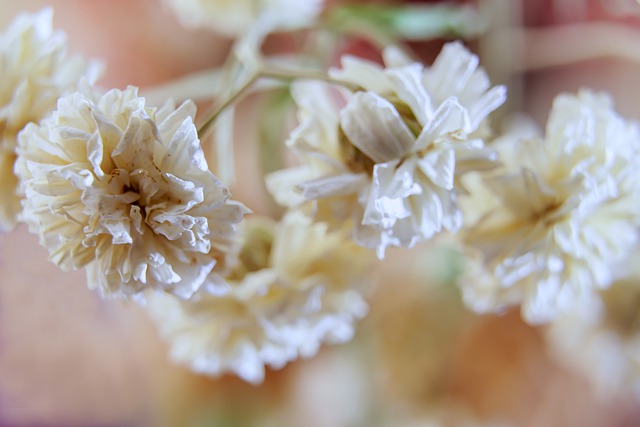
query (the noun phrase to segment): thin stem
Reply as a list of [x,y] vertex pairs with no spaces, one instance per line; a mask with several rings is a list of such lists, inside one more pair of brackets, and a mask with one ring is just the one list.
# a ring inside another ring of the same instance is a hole
[[200,138],[203,138],[205,134],[209,131],[211,127],[215,122],[218,117],[223,111],[234,103],[239,97],[243,95],[246,90],[255,83],[255,82],[260,76],[259,72],[251,78],[246,82],[228,98],[221,104],[217,106],[214,106],[213,111],[202,125],[199,126],[197,131]]
[[255,82],[261,78],[274,79],[289,82],[299,79],[306,79],[320,81],[342,86],[351,90],[355,90],[359,87],[350,83],[336,80],[325,74],[319,72],[306,70],[287,70],[272,68],[264,68],[253,76],[238,89],[231,94],[223,103],[216,105],[212,108],[212,112],[208,113],[205,117],[209,117],[198,128],[198,134],[202,140],[221,113],[236,102]]
[[259,77],[275,79],[283,81],[291,81],[299,79],[303,79],[321,81],[345,87],[351,90],[357,90],[359,86],[349,83],[334,79],[323,73],[310,70],[287,70],[272,68],[265,68],[259,73]]

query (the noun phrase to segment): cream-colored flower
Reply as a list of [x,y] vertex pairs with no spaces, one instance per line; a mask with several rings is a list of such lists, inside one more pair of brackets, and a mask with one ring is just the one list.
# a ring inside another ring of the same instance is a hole
[[357,287],[364,277],[370,263],[370,257],[367,252],[345,238],[344,232],[327,232],[327,225],[319,223],[313,224],[302,215],[290,214],[276,228],[272,222],[248,219],[245,223],[242,246],[239,252],[238,263],[226,280],[211,274],[208,286],[202,288],[190,301],[181,301],[168,295],[154,295],[149,298],[149,309],[159,325],[160,334],[171,342],[171,356],[176,361],[190,366],[196,372],[216,376],[226,372],[233,372],[248,382],[257,383],[263,381],[265,364],[277,370],[296,357],[311,357],[317,352],[322,342],[339,343],[350,340],[354,332],[354,322],[366,315],[367,307]]
[[196,107],[188,101],[176,109],[169,103],[159,110],[147,106],[134,87],[123,90],[112,90],[102,96],[77,92],[60,98],[57,109],[39,125],[29,124],[21,134],[16,172],[24,184],[23,216],[31,231],[39,235],[41,244],[49,250],[50,259],[64,269],[87,268],[89,287],[98,288],[103,295],[130,296],[148,288],[164,290],[184,298],[190,297],[202,284],[214,266],[230,248],[232,235],[247,209],[230,200],[228,190],[208,169],[193,122]]
[[[503,143],[502,156],[505,166],[503,170],[485,179],[484,184],[501,203],[464,235],[465,242],[480,253],[482,267],[496,280],[483,281],[481,292],[471,277],[462,287],[468,294],[464,299],[477,311],[491,310],[485,302],[494,300],[496,310],[506,304],[523,303],[523,315],[529,322],[538,323],[549,320],[583,293],[611,284],[613,265],[623,257],[637,240],[637,227],[640,223],[640,181],[637,176],[640,138],[637,127],[627,122],[614,112],[607,96],[582,91],[576,96],[562,95],[555,100],[547,126],[545,140],[533,139]],[[473,301],[478,292],[485,294],[481,301]]]
[[52,29],[52,9],[45,9],[35,14],[20,14],[4,33],[0,34],[0,229],[12,229],[16,223],[16,218],[20,210],[20,199],[16,193],[18,181],[13,172],[13,166],[16,156],[17,134],[30,122],[38,122],[55,108],[58,97],[65,93],[76,90],[78,83],[83,77],[91,81],[95,80],[98,74],[98,67],[94,64],[89,64],[79,56],[71,57],[67,55],[66,35]]
[[300,28],[312,23],[321,12],[323,7],[323,0],[173,0],[165,0],[186,27],[204,27],[229,36],[237,36],[247,32],[252,25],[259,24],[271,30]]
[[[546,336],[553,354],[567,367],[589,379],[598,395],[605,398],[615,396],[619,393],[631,391],[640,397],[640,274],[636,273],[617,280],[607,289],[596,295],[590,295],[578,304],[572,305],[571,309],[560,315],[546,330]],[[634,261],[638,261],[637,255]]]
[[293,95],[300,109],[300,125],[292,134],[289,143],[300,155],[304,166],[279,172],[268,178],[268,186],[278,201],[289,205],[311,200],[317,219],[333,222],[352,218],[354,239],[361,245],[376,249],[381,258],[388,245],[408,247],[443,230],[456,231],[461,226],[462,216],[457,204],[460,176],[467,171],[491,167],[496,153],[485,148],[483,138],[485,117],[505,101],[505,87],[491,87],[485,72],[478,68],[478,58],[458,43],[447,44],[431,68],[425,68],[417,63],[409,63],[391,50],[385,51],[387,68],[353,57],[343,57],[343,69],[331,71],[332,77],[358,88],[351,92],[321,83],[302,82],[293,87]]

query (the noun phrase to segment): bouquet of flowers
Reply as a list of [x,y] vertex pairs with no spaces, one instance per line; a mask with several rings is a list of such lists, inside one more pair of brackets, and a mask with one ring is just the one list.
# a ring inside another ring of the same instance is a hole
[[[505,402],[509,390],[484,384],[472,390],[473,367],[500,373],[499,362],[473,361],[475,353],[499,360],[500,348],[526,349],[534,341],[535,366],[548,379],[558,374],[578,390],[582,381],[589,385],[583,401],[633,411],[640,396],[640,273],[637,268],[640,224],[640,124],[616,111],[611,94],[587,88],[557,94],[538,122],[524,111],[529,99],[522,83],[526,72],[609,55],[638,61],[639,46],[619,47],[634,36],[632,22],[640,7],[634,2],[549,1],[553,17],[563,17],[570,2],[586,23],[530,30],[500,16],[503,8],[532,7],[525,2],[349,2],[313,0],[154,0],[154,7],[175,20],[185,34],[203,34],[198,50],[225,53],[215,66],[167,78],[154,85],[109,87],[109,72],[125,65],[71,53],[66,34],[52,26],[55,7],[17,14],[0,35],[0,225],[6,239],[20,223],[36,236],[51,262],[64,271],[84,270],[87,286],[102,305],[126,301],[148,315],[168,349],[168,359],[201,376],[216,378],[229,373],[259,389],[278,388],[264,379],[278,369],[296,378],[280,392],[290,411],[277,411],[258,393],[250,416],[223,398],[207,412],[205,424],[175,414],[171,421],[127,421],[136,425],[296,425],[302,407],[315,416],[304,425],[459,426],[578,424],[579,415],[523,415],[527,406],[498,407],[478,401],[474,393],[495,393]],[[548,42],[556,35],[559,45],[581,35],[591,41],[608,37],[607,49],[587,43],[562,57]],[[285,368],[291,361],[314,358],[323,345],[352,343],[318,358],[318,367]],[[240,400],[245,386],[224,379],[211,382]],[[317,375],[337,379],[332,391],[317,391]],[[517,361],[518,368],[503,375],[514,380],[531,365]],[[547,389],[530,381],[519,390],[521,395]],[[594,11],[613,18],[607,24],[591,22]],[[477,335],[496,341],[492,346],[478,346]],[[512,334],[508,340],[491,335],[501,329]],[[291,400],[292,387],[308,397]],[[204,392],[185,406],[206,401]],[[327,401],[309,404],[315,393]]]

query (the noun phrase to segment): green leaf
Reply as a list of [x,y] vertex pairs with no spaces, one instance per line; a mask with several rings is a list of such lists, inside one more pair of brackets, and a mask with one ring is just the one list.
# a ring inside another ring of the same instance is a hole
[[401,6],[381,5],[354,5],[337,7],[333,9],[328,18],[329,25],[339,31],[352,32],[365,36],[377,42],[387,40],[387,44],[392,40],[400,38],[410,40],[427,40],[442,37],[457,37],[470,38],[475,37],[487,30],[487,23],[474,7],[463,5],[422,4]]

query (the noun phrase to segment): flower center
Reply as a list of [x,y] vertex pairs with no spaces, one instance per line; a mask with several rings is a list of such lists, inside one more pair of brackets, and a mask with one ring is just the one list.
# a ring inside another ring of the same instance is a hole
[[560,211],[563,205],[563,202],[553,202],[547,206],[542,210],[533,214],[532,217],[533,222],[541,223],[545,228],[551,227],[561,219]]
[[244,278],[246,274],[258,271],[269,267],[269,263],[274,236],[273,229],[262,224],[249,223],[246,227],[242,246],[238,254],[238,264],[233,268],[228,277],[231,281],[240,281]]
[[[346,135],[341,126],[339,128],[339,142],[340,150],[343,160],[351,171],[355,173],[365,173],[372,177],[375,162],[353,144]],[[411,132],[416,137],[421,133],[422,127],[408,105],[394,95],[387,97],[387,99],[395,108]]]
[[396,96],[392,95],[385,97],[395,108],[409,129],[416,138],[419,136],[423,129],[422,125],[418,121],[414,114],[409,105]]
[[348,168],[355,173],[365,173],[370,176],[372,176],[375,163],[372,159],[367,156],[353,144],[348,138],[341,127],[339,129],[339,144],[342,157]]
[[[111,171],[108,183],[109,189],[109,193],[115,196],[121,204],[128,206],[138,206],[144,222],[149,214],[146,210],[147,199],[159,190],[157,183],[157,179],[148,171],[143,169],[137,169],[131,172],[125,169],[120,168],[116,168]],[[130,207],[125,207],[128,213]]]

